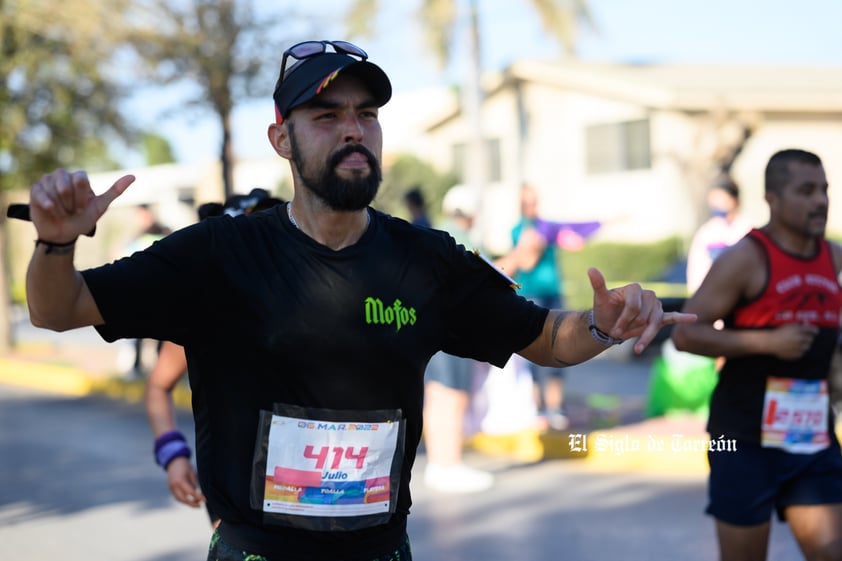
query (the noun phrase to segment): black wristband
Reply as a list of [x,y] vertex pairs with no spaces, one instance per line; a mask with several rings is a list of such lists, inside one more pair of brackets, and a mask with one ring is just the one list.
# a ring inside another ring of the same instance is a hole
[[35,242],[36,246],[43,245],[46,247],[45,254],[50,254],[61,255],[70,253],[75,245],[78,238],[75,238],[69,242],[61,243],[53,242],[38,238]]

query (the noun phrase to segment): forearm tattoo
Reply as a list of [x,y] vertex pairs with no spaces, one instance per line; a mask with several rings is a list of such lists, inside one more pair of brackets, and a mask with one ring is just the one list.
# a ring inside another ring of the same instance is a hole
[[[554,351],[556,342],[561,325],[565,318],[570,315],[574,315],[577,312],[563,311],[558,314],[553,323],[551,335],[551,347]],[[553,359],[559,367],[568,367],[573,365],[575,363],[570,363],[561,360],[553,354]]]

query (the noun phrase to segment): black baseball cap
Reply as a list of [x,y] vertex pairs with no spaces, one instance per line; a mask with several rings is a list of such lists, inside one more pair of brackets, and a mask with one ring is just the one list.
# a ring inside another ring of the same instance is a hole
[[359,60],[350,55],[331,52],[326,52],[299,60],[285,71],[285,76],[279,76],[273,95],[278,122],[286,118],[292,110],[316,97],[340,72],[358,77],[368,88],[379,106],[385,105],[391,97],[392,91],[390,80],[380,67],[366,60]]

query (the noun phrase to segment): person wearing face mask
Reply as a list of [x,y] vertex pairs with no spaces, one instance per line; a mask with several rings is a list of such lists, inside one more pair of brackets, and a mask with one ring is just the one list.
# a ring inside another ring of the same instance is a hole
[[710,217],[698,230],[693,237],[688,255],[686,274],[688,295],[692,295],[697,290],[714,260],[723,250],[737,242],[751,229],[752,225],[747,218],[740,213],[739,187],[729,176],[713,184],[708,193],[707,202],[710,212]]
[[[710,397],[717,380],[717,374],[723,360],[677,350],[672,340],[668,338],[661,346],[661,354],[653,364],[647,404],[647,415],[655,416],[676,412],[706,412],[710,401]],[[688,296],[692,296],[701,284],[715,259],[729,247],[737,242],[751,230],[752,225],[745,216],[740,213],[738,185],[728,176],[723,176],[711,186],[707,194],[707,203],[710,215],[693,236],[686,265],[686,280]]]

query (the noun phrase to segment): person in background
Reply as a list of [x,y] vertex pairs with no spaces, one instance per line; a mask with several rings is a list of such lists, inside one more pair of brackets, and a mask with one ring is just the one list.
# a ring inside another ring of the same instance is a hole
[[140,204],[135,207],[136,220],[138,224],[138,232],[126,248],[124,254],[128,255],[146,248],[156,241],[171,233],[171,229],[160,222],[149,204]]
[[[799,149],[785,149],[771,156],[765,170],[765,198],[769,208],[769,221],[717,256],[704,280],[682,310],[697,315],[698,323],[676,326],[671,334],[677,349],[711,357],[725,357],[711,400],[707,428],[712,440],[707,452],[710,466],[707,513],[714,518],[722,560],[764,561],[767,554],[771,517],[776,513],[790,528],[806,559],[842,560],[842,454],[834,428],[834,413],[829,403],[828,374],[839,334],[842,291],[838,279],[842,266],[842,246],[825,238],[829,204],[827,179],[822,162],[815,154]],[[722,319],[722,330],[714,327]]]
[[[647,409],[650,416],[679,411],[697,411],[701,414],[706,414],[711,392],[716,385],[717,373],[723,362],[722,357],[715,358],[678,351],[671,338],[666,338],[661,345],[661,356],[654,362],[649,389],[649,405]],[[751,230],[751,223],[740,213],[738,185],[728,176],[723,176],[713,183],[707,194],[707,207],[710,215],[693,236],[688,253],[686,267],[686,283],[688,295],[695,293],[716,258]],[[715,326],[721,327],[721,320]]]
[[[585,240],[601,227],[601,222],[557,223],[541,219],[539,215],[539,198],[537,190],[531,184],[523,184],[520,194],[521,218],[512,231],[513,251],[496,261],[497,266],[512,276],[520,286],[520,294],[541,306],[550,307],[561,307],[563,303],[563,284],[559,258],[560,246],[575,250],[581,249]],[[549,367],[528,363],[533,379],[536,403],[539,413],[539,428],[565,429],[569,424],[564,408],[564,369],[556,367]]]
[[[187,373],[187,360],[182,346],[170,341],[163,341],[155,364],[151,370],[145,384],[144,403],[149,424],[155,438],[154,447],[155,461],[166,471],[170,492],[176,500],[192,507],[199,507],[202,503],[206,504],[212,525],[215,529],[221,520],[212,511],[199,487],[197,475],[190,461],[191,452],[185,436],[177,429],[175,405],[172,394],[181,377]],[[264,189],[254,189],[247,195],[233,195],[224,203],[205,203],[198,208],[199,221],[222,215],[235,216],[257,212],[285,202],[280,199],[272,198]]]
[[[190,461],[191,453],[186,437],[177,428],[175,407],[172,394],[180,378],[186,373],[187,363],[183,347],[170,341],[163,341],[157,359],[146,380],[144,398],[148,422],[155,438],[154,445],[155,462],[166,471],[168,487],[173,497],[178,501],[192,507],[197,508],[203,503],[207,504],[206,499],[199,487],[197,475]],[[219,519],[208,506],[208,513],[214,528],[218,525]]]
[[200,220],[221,214],[233,217],[250,214],[285,203],[283,199],[272,197],[266,189],[260,188],[254,188],[247,194],[236,194],[232,195],[226,200],[224,204],[216,203],[206,203],[199,208],[199,216]]
[[[688,295],[693,295],[703,281],[715,259],[727,249],[745,236],[752,228],[750,221],[740,212],[740,198],[739,187],[730,176],[723,176],[713,183],[707,194],[707,205],[710,215],[693,236],[688,254],[686,268],[686,280]],[[677,350],[671,337],[662,342],[660,364],[662,368],[653,372],[650,394],[651,403],[664,402],[657,406],[665,412],[690,408],[705,411],[724,359],[694,355]],[[677,391],[662,392],[662,397],[658,398],[657,389],[672,387]],[[675,395],[681,395],[680,404],[676,402]],[[714,326],[721,327],[723,322],[719,321]]]
[[404,196],[404,201],[410,214],[410,222],[415,225],[429,228],[432,226],[428,216],[427,205],[423,193],[420,188],[416,187],[406,192]]
[[[423,411],[424,425],[423,436],[427,459],[424,475],[424,483],[434,490],[446,493],[468,493],[484,491],[493,486],[494,478],[492,474],[466,465],[463,460],[463,451],[465,443],[465,420],[469,408],[474,379],[474,371],[479,363],[471,359],[456,356],[440,351],[431,358],[425,372],[424,407]],[[467,248],[471,248],[470,235],[477,206],[477,201],[474,192],[466,186],[455,186],[447,192],[443,201],[443,210],[447,221],[441,229],[449,232],[457,242]]]
[[688,254],[686,273],[688,294],[692,295],[697,290],[713,262],[724,250],[737,242],[752,228],[752,224],[740,211],[740,195],[738,185],[729,177],[723,177],[713,184],[707,195],[707,205],[711,216],[700,227],[693,236]]
[[[136,207],[136,217],[139,227],[139,232],[132,240],[124,250],[124,257],[148,247],[158,240],[171,233],[171,229],[160,222],[148,204],[141,204]],[[136,337],[133,341],[133,358],[131,368],[127,374],[128,378],[143,378],[146,373],[143,358],[144,340]],[[155,341],[156,354],[160,352],[162,341]]]
[[273,149],[290,164],[295,197],[285,205],[249,215],[206,220],[181,229],[133,256],[91,269],[77,270],[73,261],[77,237],[91,231],[112,202],[134,183],[134,175],[123,176],[97,196],[83,171],[56,170],[31,183],[29,205],[37,240],[25,279],[31,324],[58,332],[93,325],[107,342],[137,336],[173,341],[184,346],[191,385],[199,483],[209,505],[222,519],[211,538],[206,558],[212,561],[339,561],[410,561],[412,556],[407,526],[412,501],[410,481],[423,426],[423,380],[427,362],[439,350],[502,366],[515,353],[537,364],[563,366],[584,362],[626,339],[635,338],[634,351],[641,354],[664,326],[696,319],[693,315],[665,311],[655,293],[635,283],[610,289],[598,268],[587,271],[594,298],[591,310],[573,311],[544,309],[516,294],[508,277],[442,231],[417,227],[371,208],[382,178],[383,137],[378,111],[391,97],[391,81],[361,48],[345,41],[314,40],[297,43],[284,51],[273,96],[276,114],[265,132]]

